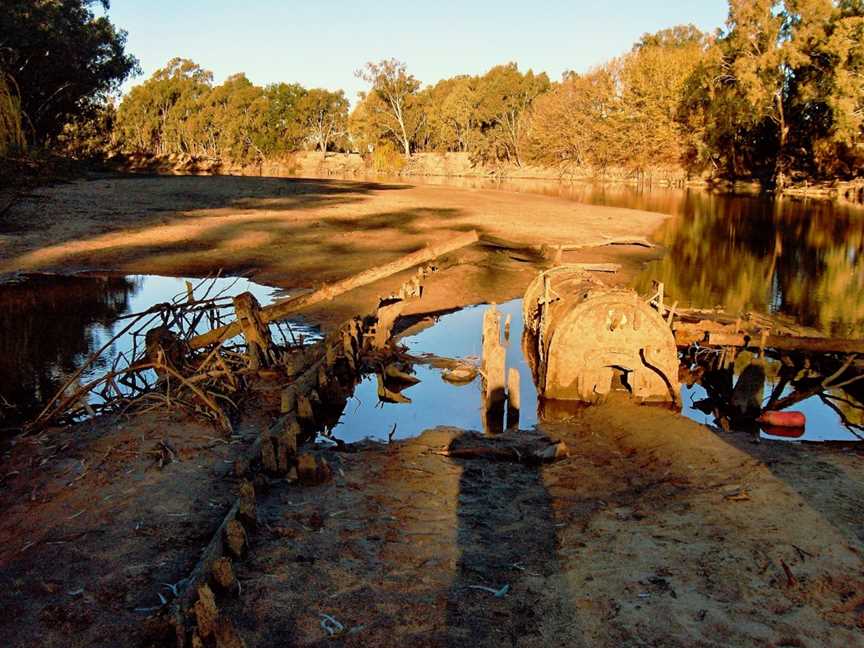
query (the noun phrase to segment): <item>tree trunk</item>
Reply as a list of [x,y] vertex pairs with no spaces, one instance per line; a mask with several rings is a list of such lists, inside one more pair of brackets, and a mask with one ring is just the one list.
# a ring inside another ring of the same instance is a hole
[[779,141],[779,145],[777,157],[775,161],[775,165],[773,182],[775,191],[780,192],[784,189],[786,182],[787,163],[786,154],[786,149],[788,137],[788,128],[786,124],[782,93],[777,93],[775,97],[778,113]]

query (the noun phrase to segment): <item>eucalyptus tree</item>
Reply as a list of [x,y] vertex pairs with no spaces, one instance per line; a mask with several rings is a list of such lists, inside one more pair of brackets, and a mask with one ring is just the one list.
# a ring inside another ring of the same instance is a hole
[[369,93],[361,93],[361,102],[366,101],[365,105],[370,114],[376,116],[377,125],[389,136],[395,139],[407,159],[411,156],[413,140],[423,125],[425,117],[418,99],[419,81],[408,72],[405,64],[395,59],[386,59],[376,63],[370,62],[354,74],[370,85]]
[[119,107],[117,117],[117,128],[119,137],[127,149],[162,154],[185,152],[194,153],[200,144],[197,130],[190,133],[188,126],[201,108],[201,99],[209,93],[212,87],[213,75],[189,59],[174,58],[164,67],[158,70],[145,82],[132,88],[124,97]]
[[307,91],[298,104],[298,113],[308,139],[318,150],[325,154],[332,143],[345,134],[347,125],[348,113],[348,102],[341,90],[334,92],[318,88]]
[[792,171],[811,174],[827,160],[860,159],[864,115],[864,4],[859,0],[731,0],[726,29],[722,31],[686,98],[691,111],[703,115],[707,151],[715,163],[733,176],[751,174],[781,189]]
[[477,90],[477,77],[460,75],[455,77],[444,79],[423,91],[422,102],[427,115],[426,124],[428,145],[435,150],[448,151],[471,152],[476,144],[479,136],[478,107],[480,97]]
[[524,142],[527,112],[535,98],[547,91],[550,86],[549,79],[545,73],[535,75],[531,70],[522,74],[515,63],[494,67],[478,80],[477,89],[479,96],[477,111],[483,136],[483,147],[482,156],[486,159],[495,159],[504,158],[520,166],[523,160],[522,149]]

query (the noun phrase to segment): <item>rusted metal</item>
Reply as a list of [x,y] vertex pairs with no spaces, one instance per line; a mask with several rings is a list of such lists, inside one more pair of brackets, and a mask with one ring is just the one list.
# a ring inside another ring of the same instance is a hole
[[658,312],[631,290],[610,288],[575,266],[564,265],[542,272],[529,286],[524,296],[525,345],[540,395],[548,399],[593,403],[601,401],[614,389],[625,389],[638,402],[677,402],[679,393],[677,348],[672,330]]

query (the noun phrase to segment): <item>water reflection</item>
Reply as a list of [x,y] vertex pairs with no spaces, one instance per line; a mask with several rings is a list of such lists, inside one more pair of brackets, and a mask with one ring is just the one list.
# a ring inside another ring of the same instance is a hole
[[29,418],[44,399],[54,394],[61,385],[64,374],[71,374],[95,348],[99,329],[108,326],[130,308],[128,300],[137,287],[135,278],[119,277],[91,278],[34,276],[23,282],[0,287],[0,395],[7,404],[5,421],[0,415],[0,425]]
[[864,252],[864,207],[824,200],[744,194],[718,194],[699,189],[648,188],[626,185],[522,179],[491,180],[487,178],[410,178],[412,183],[535,193],[589,204],[655,211],[673,216],[654,236],[668,251],[664,258],[649,265],[636,281],[636,289],[647,293],[654,279],[664,282],[667,294],[684,306],[708,308],[722,306],[732,313],[751,310],[787,315],[802,325],[814,327],[832,336],[857,337],[864,335],[864,267],[861,260]]
[[829,335],[841,337],[861,337],[864,333],[864,268],[861,261],[864,250],[864,209],[823,201],[779,199],[745,196],[725,196],[688,191],[680,204],[680,216],[665,223],[656,234],[656,239],[667,248],[667,254],[660,260],[650,263],[637,279],[636,290],[647,291],[654,279],[664,282],[668,296],[684,306],[711,308],[720,305],[733,314],[751,310],[788,316],[800,324],[816,328]]
[[[423,365],[414,365],[415,375],[421,382],[402,391],[411,400],[411,404],[379,402],[376,375],[366,376],[356,389],[333,433],[339,439],[350,443],[368,437],[386,441],[392,431],[394,439],[410,438],[437,426],[452,426],[467,430],[483,430],[481,384],[479,377],[466,384],[458,385],[447,382],[442,378],[443,371]],[[481,352],[482,319],[486,306],[474,306],[441,317],[435,325],[402,340],[410,354],[417,356],[426,354],[457,359],[478,360]],[[530,369],[522,351],[522,323],[521,300],[514,300],[498,307],[503,319],[509,314],[512,319],[510,341],[506,351],[506,365],[520,371],[521,427],[531,429],[537,422],[537,396]]]
[[[377,376],[373,373],[365,377],[357,386],[332,431],[333,436],[346,442],[370,438],[382,441],[415,437],[425,430],[440,426],[450,426],[468,430],[484,430],[480,377],[465,385],[455,385],[442,380],[442,370],[417,363],[413,369],[420,382],[400,391],[410,402],[382,401],[379,397]],[[430,355],[478,362],[481,351],[482,317],[487,305],[480,305],[442,316],[431,326],[402,340],[412,356]],[[529,430],[540,421],[568,420],[585,405],[571,402],[539,400],[528,361],[520,342],[523,330],[521,299],[498,306],[504,317],[509,313],[512,318],[510,343],[507,349],[507,367],[517,367],[520,373],[520,428]],[[791,441],[859,441],[859,437],[845,426],[839,414],[817,396],[797,404],[794,409],[803,411],[807,418],[806,429],[791,437],[786,429],[780,434],[761,434],[765,439]],[[709,396],[700,384],[689,387],[682,385],[682,414],[700,423],[715,424],[714,416],[695,405]],[[768,360],[769,370],[762,401],[766,402],[778,380],[776,361]],[[853,424],[862,423],[863,412],[838,400],[837,404]],[[852,397],[848,392],[842,392],[845,398]],[[788,386],[784,395],[792,391]]]
[[[816,395],[800,402],[791,409],[802,412],[806,417],[806,424],[804,428],[788,428],[753,425],[753,429],[763,439],[776,441],[819,442],[833,441],[840,442],[861,442],[861,436],[848,428],[836,411],[826,404]],[[720,425],[710,410],[706,412],[700,405],[709,399],[709,393],[701,384],[694,384],[691,388],[686,385],[681,386],[682,414],[696,422],[717,427]],[[767,402],[778,381],[778,362],[767,359],[767,378],[762,394],[762,403]],[[862,417],[861,409],[839,402],[841,408],[849,421],[854,424],[860,424]],[[780,394],[785,397],[794,391],[790,385]],[[833,394],[844,398],[850,398],[849,394],[838,390]],[[735,380],[740,376],[740,371],[735,371]]]
[[[130,313],[141,312],[158,303],[164,303],[179,295],[186,296],[186,278],[144,275],[128,276],[76,276],[32,275],[19,282],[0,285],[0,428],[18,425],[36,415],[44,402],[54,394],[89,356],[108,341],[127,322],[118,319]],[[246,291],[252,292],[261,304],[269,304],[279,295],[276,289],[256,284],[247,279],[219,278],[202,283],[200,279],[187,280],[200,287],[195,294],[200,299],[208,288],[210,297],[223,292],[227,297]],[[88,368],[78,380],[82,383],[105,372],[113,358],[132,349],[131,336],[120,336],[93,367]],[[295,321],[292,327],[297,333],[315,337],[318,331]]]

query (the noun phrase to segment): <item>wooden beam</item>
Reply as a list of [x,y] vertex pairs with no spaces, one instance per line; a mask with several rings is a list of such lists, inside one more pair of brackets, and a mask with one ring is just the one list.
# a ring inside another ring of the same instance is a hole
[[[816,353],[857,353],[864,354],[864,340],[812,337],[785,335],[766,335],[764,339],[764,347],[781,350],[798,351],[808,351]],[[748,335],[714,331],[703,332],[688,330],[675,332],[676,343],[680,346],[688,346],[693,343],[699,343],[706,346],[727,347],[762,346],[764,337],[757,334]]]
[[[284,319],[304,308],[329,300],[356,288],[370,284],[475,243],[479,238],[477,232],[472,231],[454,236],[445,242],[437,245],[429,245],[417,251],[383,265],[375,267],[337,282],[325,286],[313,292],[267,306],[260,310],[262,322],[267,323]],[[240,333],[240,325],[236,321],[190,339],[189,346],[193,349],[205,347]]]

